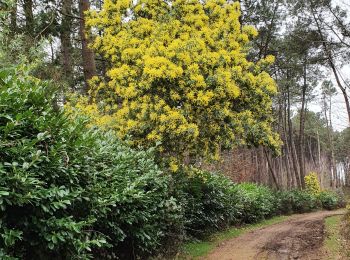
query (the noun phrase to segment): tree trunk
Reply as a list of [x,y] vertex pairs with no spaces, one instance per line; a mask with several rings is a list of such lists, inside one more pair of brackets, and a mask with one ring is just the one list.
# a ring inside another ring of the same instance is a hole
[[313,167],[315,167],[316,169],[317,165],[316,160],[315,160],[313,151],[312,146],[312,139],[310,136],[307,140],[307,141],[309,152],[310,159],[313,165]]
[[324,172],[322,168],[321,152],[321,148],[320,141],[319,131],[317,129],[317,144],[318,160],[317,158],[318,164],[318,170],[320,174],[320,181],[321,187],[325,188],[325,177],[326,177]]
[[25,33],[33,37],[34,35],[34,24],[33,5],[33,0],[23,0],[23,7],[25,18],[25,25],[26,31]]
[[331,164],[332,170],[334,174],[335,178],[335,187],[338,187],[340,183],[340,181],[338,177],[336,165],[334,153],[333,137],[333,133],[332,118],[331,119],[332,113],[332,98],[330,95],[329,100],[329,130],[328,128],[329,136],[329,142],[331,153]]
[[11,9],[10,20],[10,31],[14,34],[16,34],[18,30],[17,27],[17,1],[14,1],[12,11]]
[[290,102],[290,93],[289,86],[287,86],[287,99],[288,103],[287,108],[288,115],[287,117],[288,121],[289,135],[289,140],[291,149],[293,168],[294,170],[297,187],[301,187],[302,186],[301,183],[298,166],[297,159],[295,153],[295,146],[293,136],[293,129],[291,120],[290,107],[291,107]]
[[80,34],[82,45],[82,50],[83,68],[85,83],[84,93],[87,94],[90,88],[89,85],[89,81],[92,77],[96,75],[96,71],[95,58],[94,52],[89,48],[90,40],[86,33],[85,14],[85,12],[89,10],[90,9],[90,5],[89,0],[79,0],[79,10],[81,19],[80,20]]
[[269,155],[265,148],[263,148],[264,153],[267,161],[268,169],[268,170],[271,174],[272,179],[277,189],[279,189],[280,188],[278,182],[278,177],[275,170],[274,170],[271,159],[269,156]]
[[292,167],[290,161],[291,154],[290,149],[290,147],[287,135],[287,129],[286,127],[284,132],[285,146],[285,154],[286,164],[287,176],[288,182],[287,187],[290,189],[294,188],[296,185],[294,176],[292,174]]
[[336,173],[334,170],[334,157],[332,141],[332,137],[331,130],[332,132],[331,126],[331,122],[329,118],[331,116],[331,112],[329,110],[329,114],[327,116],[327,107],[328,107],[326,94],[323,94],[324,110],[324,118],[325,116],[327,130],[328,144],[330,148],[330,169],[329,167],[330,173],[330,180],[331,178],[330,186],[334,188],[337,186],[337,182]]
[[62,3],[62,15],[63,15],[62,19],[61,36],[60,34],[61,41],[62,61],[62,65],[65,77],[70,87],[74,86],[73,77],[72,56],[72,45],[71,41],[72,21],[72,0],[63,0]]
[[302,89],[302,97],[300,115],[300,119],[299,140],[299,159],[300,175],[300,179],[302,188],[305,188],[305,184],[304,180],[305,174],[305,161],[304,154],[305,148],[304,141],[305,121],[305,107],[306,99],[307,79],[307,70],[306,59],[305,57],[304,66],[304,83]]

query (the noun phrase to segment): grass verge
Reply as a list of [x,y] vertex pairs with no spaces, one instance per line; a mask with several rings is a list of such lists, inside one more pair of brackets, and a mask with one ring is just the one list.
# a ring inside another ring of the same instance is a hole
[[324,243],[324,247],[327,257],[327,259],[342,259],[340,252],[344,251],[343,250],[343,236],[341,235],[342,221],[343,215],[338,215],[340,216],[335,216],[329,217],[325,219],[325,223],[326,237]]
[[291,218],[291,216],[279,216],[254,224],[247,225],[240,227],[233,227],[221,232],[216,233],[212,235],[207,239],[203,241],[193,242],[186,243],[183,248],[183,253],[179,259],[197,259],[200,257],[206,256],[208,253],[224,241],[234,238],[259,228],[279,223]]

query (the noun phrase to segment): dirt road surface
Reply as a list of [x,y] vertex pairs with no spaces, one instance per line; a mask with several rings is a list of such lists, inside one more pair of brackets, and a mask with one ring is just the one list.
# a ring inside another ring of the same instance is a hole
[[225,242],[221,244],[203,259],[210,260],[248,260],[252,259],[271,260],[285,260],[290,259],[315,260],[324,259],[325,256],[321,249],[325,235],[324,226],[324,219],[330,216],[344,214],[344,210],[336,211],[324,211],[312,213],[295,215],[290,219],[284,222],[259,229],[245,234],[241,236]]

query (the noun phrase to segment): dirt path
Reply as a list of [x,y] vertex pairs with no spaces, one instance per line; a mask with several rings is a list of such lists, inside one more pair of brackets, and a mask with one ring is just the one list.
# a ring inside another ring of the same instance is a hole
[[324,258],[321,248],[324,240],[324,219],[329,216],[344,214],[344,210],[326,211],[304,214],[296,215],[287,221],[253,231],[223,243],[203,259],[224,260],[238,260],[261,259],[276,260],[293,259],[318,260]]

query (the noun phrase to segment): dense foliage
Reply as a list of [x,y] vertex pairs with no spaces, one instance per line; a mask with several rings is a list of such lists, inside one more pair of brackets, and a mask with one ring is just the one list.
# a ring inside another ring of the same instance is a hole
[[196,237],[201,236],[211,231],[222,229],[232,224],[239,222],[240,214],[240,208],[236,206],[239,198],[237,186],[224,176],[213,174],[209,172],[202,171],[195,169],[186,169],[174,175],[177,194],[176,195],[184,208],[184,227],[187,235]]
[[120,137],[130,137],[133,144],[149,147],[161,142],[158,148],[165,155],[173,157],[185,155],[218,158],[221,148],[230,147],[235,144],[244,144],[265,145],[277,149],[280,143],[278,137],[271,129],[272,115],[272,97],[276,92],[276,83],[265,70],[266,65],[273,62],[273,57],[269,56],[255,64],[247,60],[246,56],[249,40],[258,34],[253,27],[245,26],[241,29],[239,20],[240,7],[238,2],[230,3],[221,0],[197,1],[137,1],[123,0],[118,2],[106,0],[100,12],[91,11],[88,21],[89,25],[102,31],[102,35],[96,37],[94,48],[106,58],[111,61],[112,67],[107,73],[107,79],[95,82],[96,87],[92,94],[94,104],[80,103],[80,108],[97,119],[97,124],[107,124],[117,129]]
[[337,193],[330,191],[321,191],[318,197],[323,208],[329,210],[333,210],[341,207],[345,207],[346,206],[346,202],[344,196],[345,195],[341,192],[337,194]]
[[2,259],[46,259],[50,258],[81,259],[100,257],[104,259],[120,257],[129,258],[134,255],[145,257],[149,255],[169,253],[169,249],[176,249],[183,237],[201,237],[213,231],[223,229],[230,225],[250,223],[282,213],[305,212],[319,208],[334,209],[341,203],[338,195],[329,192],[289,191],[280,193],[263,186],[248,183],[234,184],[228,178],[221,175],[192,168],[184,168],[172,176],[161,171],[155,163],[152,151],[136,151],[121,143],[113,132],[107,132],[87,126],[88,120],[75,115],[68,115],[55,105],[55,97],[50,90],[49,85],[27,75],[22,70],[8,69],[0,71],[0,207],[1,214],[0,239],[0,255]]
[[276,199],[276,192],[266,187],[251,183],[244,183],[238,185],[238,191],[240,195],[239,202],[241,215],[241,223],[250,223],[258,221],[272,216],[278,214],[278,202]]
[[114,134],[86,128],[86,120],[77,118],[73,121],[60,111],[53,108],[54,97],[42,82],[11,70],[0,70],[0,204],[1,208],[0,245],[0,258],[14,257],[20,259],[46,259],[58,257],[62,259],[85,258],[95,254],[112,257],[129,253],[133,250],[138,254],[149,253],[157,248],[166,238],[171,230],[178,232],[176,225],[181,217],[181,209],[169,193],[169,177],[163,175],[154,163],[150,152],[134,151],[118,142]]
[[176,175],[176,186],[178,201],[181,201],[184,208],[185,231],[187,236],[201,237],[213,231],[223,229],[231,225],[235,225],[247,223],[252,223],[277,215],[281,214],[304,213],[324,208],[329,210],[344,206],[344,198],[340,195],[334,192],[328,191],[323,191],[317,194],[304,190],[276,191],[261,185],[250,183],[234,184],[226,177],[219,174],[193,169],[187,169],[183,172]]

